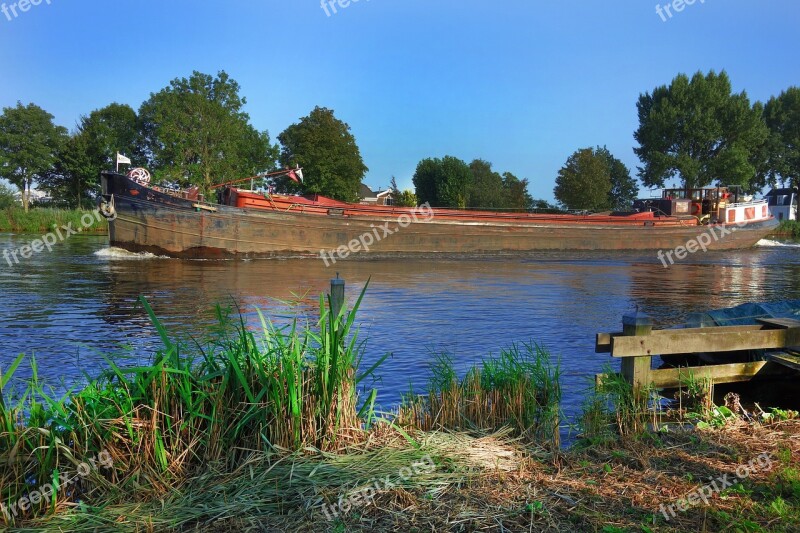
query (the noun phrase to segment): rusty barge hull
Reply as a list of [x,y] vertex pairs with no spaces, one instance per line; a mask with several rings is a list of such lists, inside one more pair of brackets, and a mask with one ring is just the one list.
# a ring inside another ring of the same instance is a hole
[[242,208],[216,204],[202,204],[170,195],[137,183],[121,175],[104,172],[102,179],[104,198],[112,198],[117,217],[109,222],[110,245],[136,252],[144,251],[175,257],[213,259],[325,254],[338,260],[372,251],[379,254],[484,254],[549,250],[672,250],[708,234],[706,247],[710,250],[740,249],[750,247],[776,227],[774,219],[737,225],[698,226],[672,222],[663,224],[633,217],[600,217],[567,215],[509,216],[505,214],[478,214],[444,210],[437,216],[437,210],[404,218],[386,211],[365,212],[329,209],[322,213],[288,209]]

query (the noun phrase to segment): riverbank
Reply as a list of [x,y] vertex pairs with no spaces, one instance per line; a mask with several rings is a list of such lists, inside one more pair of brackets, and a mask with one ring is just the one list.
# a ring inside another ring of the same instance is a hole
[[790,237],[796,239],[800,239],[800,221],[794,220],[795,221],[782,220],[776,230],[775,235],[786,237]]
[[[108,233],[108,223],[101,217],[96,217],[93,210],[72,210],[41,207],[31,208],[27,213],[19,206],[0,210],[0,232],[42,234],[52,231],[57,227],[70,226],[74,228],[81,228],[82,232],[101,235]],[[92,219],[89,224],[90,217],[85,215],[92,215]]]
[[[789,531],[800,518],[800,426],[794,413],[771,410],[748,422],[712,405],[702,386],[692,385],[695,415],[655,413],[621,381],[613,379],[588,402],[579,420],[560,420],[561,370],[542,347],[534,344],[512,346],[458,376],[447,356],[433,358],[428,389],[416,392],[395,413],[375,414],[376,389],[357,394],[381,363],[359,369],[359,340],[353,324],[364,292],[351,311],[333,320],[327,302],[320,300],[319,320],[278,328],[262,317],[262,329],[251,331],[230,309],[216,308],[219,325],[197,335],[197,349],[175,343],[144,300],[140,302],[164,342],[150,365],[123,369],[107,359],[108,370],[79,390],[55,397],[34,377],[12,392],[13,377],[27,358],[20,357],[0,375],[0,485],[2,493],[0,521],[23,531],[199,531],[284,530],[288,531],[399,530],[674,531],[719,530],[732,525],[747,531]],[[556,426],[574,423],[583,437],[568,451],[558,447]]]

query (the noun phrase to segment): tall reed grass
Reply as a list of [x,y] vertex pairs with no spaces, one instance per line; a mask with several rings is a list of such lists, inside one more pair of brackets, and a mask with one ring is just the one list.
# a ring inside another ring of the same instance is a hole
[[618,437],[629,437],[642,434],[651,427],[655,428],[659,427],[662,413],[660,398],[654,389],[646,387],[633,387],[621,374],[613,372],[610,366],[606,366],[604,375],[604,379],[595,387],[592,395],[588,397],[584,404],[579,423],[583,438],[588,442],[595,442]]
[[398,424],[424,430],[441,429],[496,431],[504,427],[511,427],[517,435],[530,441],[558,448],[560,441],[559,430],[561,390],[559,365],[552,362],[548,352],[537,344],[515,344],[500,353],[499,357],[486,359],[469,369],[463,379],[459,380],[451,357],[447,354],[436,354],[431,365],[432,376],[424,395],[415,395],[413,389],[398,412]]
[[[261,315],[261,331],[255,335],[240,316],[232,319],[230,309],[216,308],[218,327],[191,352],[171,339],[144,298],[140,300],[162,339],[163,346],[150,365],[123,369],[109,358],[108,369],[82,389],[57,396],[39,381],[36,360],[28,357],[33,375],[20,387],[12,387],[12,378],[25,358],[21,355],[0,376],[0,502],[9,507],[42,485],[74,472],[77,465],[104,452],[114,464],[112,470],[97,469],[51,499],[33,504],[16,519],[29,518],[75,505],[97,495],[136,493],[138,499],[160,498],[210,466],[232,472],[255,455],[313,450],[334,451],[362,440],[372,416],[376,393],[373,389],[359,411],[357,389],[359,382],[376,370],[381,360],[361,375],[357,373],[362,351],[353,322],[364,295],[363,291],[352,309],[331,317],[330,304],[322,295],[319,304],[320,318],[315,325],[302,325],[295,319],[289,326],[279,327]],[[0,523],[16,520],[0,512]]]

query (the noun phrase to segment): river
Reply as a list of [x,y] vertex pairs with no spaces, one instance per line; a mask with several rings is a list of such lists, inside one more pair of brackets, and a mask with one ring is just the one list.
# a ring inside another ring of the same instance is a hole
[[[513,343],[538,342],[560,361],[563,374],[564,408],[568,416],[576,414],[595,374],[612,361],[608,354],[594,354],[595,333],[620,330],[622,315],[638,309],[651,315],[658,327],[680,324],[690,313],[732,306],[745,302],[800,298],[800,245],[763,241],[749,250],[694,254],[666,269],[652,252],[622,253],[539,253],[503,257],[395,258],[366,257],[339,262],[329,269],[319,258],[296,258],[243,261],[191,261],[136,255],[108,248],[106,237],[75,236],[18,264],[0,263],[0,367],[5,368],[20,353],[35,355],[41,377],[58,391],[98,372],[107,365],[104,356],[123,364],[149,358],[160,346],[159,337],[136,298],[143,294],[171,333],[184,339],[203,334],[203,325],[213,322],[213,305],[236,303],[253,324],[257,307],[280,323],[296,315],[313,320],[318,299],[336,273],[347,282],[347,301],[353,303],[369,278],[370,284],[359,315],[360,333],[365,340],[364,369],[387,351],[392,354],[379,369],[379,403],[390,409],[412,385],[418,390],[425,385],[432,353],[445,351],[452,354],[460,370],[484,356],[496,353]],[[28,243],[32,236],[1,234],[0,248],[16,248]],[[31,375],[27,365],[18,372],[23,377]]]

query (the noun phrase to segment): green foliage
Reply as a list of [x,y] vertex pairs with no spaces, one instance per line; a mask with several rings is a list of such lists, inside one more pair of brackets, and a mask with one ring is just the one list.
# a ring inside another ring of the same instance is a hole
[[510,172],[505,172],[502,177],[503,179],[504,202],[502,207],[515,210],[528,210],[533,208],[534,200],[528,192],[528,179],[520,179]]
[[34,104],[23,105],[18,102],[16,107],[4,108],[0,120],[0,176],[16,186],[22,194],[23,209],[28,210],[32,184],[53,169],[57,159],[57,155],[67,138],[67,129],[53,124],[53,116]]
[[792,237],[796,239],[800,239],[800,221],[794,220],[793,221],[787,220],[782,220],[775,232],[776,234],[783,235],[787,235]]
[[800,187],[800,87],[791,87],[776,97],[772,97],[767,103],[764,109],[764,117],[770,132],[767,151],[767,164],[765,165],[764,180],[773,183],[780,179],[787,186]]
[[269,133],[256,131],[249,123],[249,115],[242,110],[247,100],[239,96],[239,84],[222,71],[215,77],[195,71],[190,78],[177,78],[171,81],[169,86],[154,94],[139,109],[140,130],[139,153],[146,159],[157,180],[173,182],[185,185],[194,184],[206,191],[214,184],[248,176],[274,168],[278,148],[270,143]]
[[422,160],[417,166],[413,181],[419,202],[428,203],[433,207],[466,208],[472,181],[472,173],[469,166],[463,161],[450,155],[441,159],[437,158]]
[[554,190],[554,197],[569,210],[578,210],[601,211],[611,208],[610,199],[612,191],[611,172],[607,151],[601,153],[590,148],[585,148],[577,151],[569,157],[565,165],[559,171]]
[[93,224],[86,228],[81,221],[82,216],[93,211],[81,210],[70,210],[40,207],[33,208],[26,212],[23,208],[15,205],[9,208],[0,209],[0,232],[6,232],[40,234],[50,232],[55,228],[71,224],[73,228],[82,228],[82,233],[90,232],[103,233],[107,231],[108,227],[104,218],[99,221],[93,216]]
[[8,187],[4,184],[0,183],[0,210],[5,209],[12,207],[16,204],[16,199],[13,190]]
[[752,106],[746,92],[734,94],[727,74],[723,71],[718,75],[712,71],[706,76],[699,72],[690,79],[684,74],[678,75],[669,86],[658,86],[653,92],[640,96],[637,106],[640,125],[634,135],[639,147],[633,149],[645,165],[639,168],[639,176],[647,187],[663,187],[667,179],[679,176],[685,187],[701,187],[716,181],[722,184],[750,187],[758,167],[754,161],[768,137],[768,130],[762,117],[762,106],[758,103]]
[[42,187],[50,193],[53,198],[72,207],[90,205],[100,192],[99,178],[102,171],[115,169],[116,163],[115,157],[117,152],[131,157],[135,165],[139,161],[145,163],[142,157],[136,158],[138,131],[138,120],[135,111],[128,105],[113,103],[103,108],[93,111],[87,116],[81,117],[78,128],[65,144],[59,153],[57,163],[52,171],[47,173],[41,180]]
[[613,156],[605,146],[601,148],[598,146],[595,151],[595,155],[605,158],[609,171],[609,176],[611,183],[611,188],[609,192],[609,205],[611,209],[619,211],[631,211],[634,200],[638,197],[638,186],[636,180],[630,176],[630,171],[622,161]]
[[395,205],[401,207],[415,207],[419,205],[417,196],[410,190],[404,190],[404,191],[396,193],[395,198]]
[[[144,298],[140,300],[164,343],[151,365],[122,369],[110,358],[106,359],[109,369],[81,389],[57,398],[39,381],[35,358],[29,358],[32,376],[19,386],[12,386],[12,378],[25,357],[18,357],[0,372],[0,458],[7,458],[13,450],[14,462],[5,461],[0,472],[0,502],[14,502],[59,474],[73,475],[76,463],[107,453],[114,467],[112,472],[92,471],[90,478],[78,480],[70,490],[58,492],[59,506],[76,504],[95,491],[148,493],[158,499],[194,475],[206,472],[212,464],[231,472],[248,463],[256,452],[284,454],[313,448],[329,452],[363,440],[364,413],[371,417],[370,404],[357,413],[357,386],[379,366],[380,361],[359,375],[357,369],[361,354],[354,324],[356,313],[364,295],[364,291],[352,309],[334,317],[324,299],[320,299],[319,320],[315,325],[301,326],[296,320],[288,327],[278,327],[261,317],[262,331],[257,335],[246,326],[242,318],[231,319],[229,309],[216,308],[217,325],[194,355],[172,340]],[[22,514],[28,517],[47,513],[49,508],[46,499]]]
[[290,126],[278,136],[282,149],[280,157],[281,164],[288,168],[298,165],[304,169],[305,178],[303,184],[297,184],[285,178],[278,180],[278,190],[291,191],[303,190],[303,192],[320,194],[342,201],[357,201],[360,185],[368,169],[364,163],[354,137],[350,131],[349,125],[335,117],[334,111],[326,108],[316,107],[313,111],[297,123]]
[[508,207],[508,203],[506,197],[503,178],[499,173],[492,171],[492,163],[479,159],[475,159],[469,166],[472,176],[467,205],[471,208],[496,209]]

